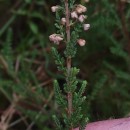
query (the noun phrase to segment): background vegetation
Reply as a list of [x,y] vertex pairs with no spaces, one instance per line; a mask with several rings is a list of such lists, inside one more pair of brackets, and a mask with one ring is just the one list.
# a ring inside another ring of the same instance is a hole
[[[54,23],[55,18],[53,13],[51,13],[50,8],[53,5],[58,4],[59,1],[53,0],[0,0],[0,118],[1,116],[0,125],[1,130],[47,130],[56,129],[51,116],[55,113],[60,114],[60,112],[54,98],[54,91],[52,82],[54,78],[57,78],[60,84],[64,82],[60,74],[57,70],[50,51],[52,44],[49,42],[48,37],[51,33],[55,32]],[[91,29],[86,33],[85,31],[82,35],[87,39],[87,45],[84,47],[79,47],[77,56],[72,63],[82,69],[79,75],[79,80],[84,79],[88,81],[87,91],[83,94],[88,96],[83,108],[84,114],[89,117],[90,121],[102,120],[112,118],[117,118],[129,116],[130,110],[129,111],[130,105],[130,55],[130,4],[129,0],[92,0],[87,4],[88,10],[87,15],[89,16],[88,21],[91,25]],[[61,53],[65,46],[61,44],[58,48]]]

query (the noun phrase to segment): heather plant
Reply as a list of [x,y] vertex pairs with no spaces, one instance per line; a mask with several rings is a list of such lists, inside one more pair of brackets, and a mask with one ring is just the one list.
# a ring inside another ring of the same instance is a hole
[[[61,114],[62,107],[58,109],[53,97],[53,86],[52,84],[53,78],[57,79],[59,86],[63,93],[66,100],[66,97],[63,85],[65,77],[62,72],[64,71],[57,72],[50,51],[51,44],[48,40],[48,35],[52,32],[54,32],[54,28],[53,24],[55,19],[55,13],[50,12],[50,7],[60,1],[52,0],[15,0],[11,1],[3,0],[0,3],[0,20],[1,18],[0,27],[0,119],[10,108],[14,111],[14,104],[16,112],[8,113],[13,117],[8,116],[6,119],[12,119],[8,120],[2,121],[9,129],[18,130],[30,129],[35,130],[49,130],[56,129],[51,118],[54,112],[56,112],[62,125],[65,125]],[[80,32],[80,38],[84,38],[86,40],[87,46],[80,47],[78,44],[74,47],[78,48],[76,57],[73,57],[73,66],[76,66],[81,69],[77,76],[78,83],[76,91],[77,93],[81,83],[79,79],[87,79],[88,82],[86,91],[83,95],[88,96],[82,107],[82,112],[87,117],[89,117],[89,122],[113,118],[118,118],[126,116],[129,116],[130,100],[129,91],[130,93],[130,62],[129,58],[130,52],[130,21],[130,4],[129,0],[101,0],[97,2],[97,0],[90,0],[87,7],[87,15],[89,16],[87,19],[88,23],[91,23],[91,28],[87,34],[86,31]],[[58,46],[54,45],[62,57],[64,55],[63,50],[66,45],[62,36]],[[65,31],[65,14],[64,16],[60,10],[60,14],[63,28]],[[79,21],[78,21],[71,24],[71,29],[73,32],[73,28]],[[80,21],[82,20],[84,16],[80,16]],[[81,1],[83,5],[85,0],[80,0]],[[81,42],[83,46],[85,42]],[[16,103],[15,99],[19,99]],[[60,34],[57,31],[56,34]],[[64,68],[66,63],[64,62]]]
[[[85,14],[87,10],[87,8],[81,4],[77,4],[75,0],[61,0],[61,5],[52,6],[51,9],[56,15],[56,21],[55,25],[57,29],[57,32],[49,36],[50,41],[55,44],[57,45],[61,44],[65,44],[66,46],[63,54],[62,55],[57,51],[56,47],[52,47],[52,53],[55,59],[55,62],[59,71],[61,71],[65,80],[65,83],[61,86],[59,86],[59,84],[57,80],[54,81],[55,96],[58,104],[62,110],[61,117],[60,115],[61,120],[60,120],[55,116],[53,116],[54,119],[57,125],[57,129],[61,130],[65,129],[68,130],[72,130],[76,127],[81,127],[78,129],[82,130],[84,129],[88,120],[87,115],[83,115],[82,110],[82,105],[86,97],[81,95],[84,93],[86,86],[87,82],[83,81],[79,88],[79,83],[77,77],[78,72],[79,74],[79,69],[75,67],[72,66],[72,58],[76,57],[77,46],[85,46],[86,42],[84,39],[80,38],[80,33],[82,33],[82,30],[86,31],[89,29],[90,25],[85,23],[87,17]],[[84,1],[87,2],[89,1]]]

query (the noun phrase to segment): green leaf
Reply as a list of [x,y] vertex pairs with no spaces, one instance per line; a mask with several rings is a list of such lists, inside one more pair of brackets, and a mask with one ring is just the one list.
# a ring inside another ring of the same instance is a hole
[[81,97],[84,92],[87,84],[87,81],[83,81],[82,85],[78,93],[79,97],[80,95]]
[[26,3],[30,4],[32,1],[33,0],[25,0]]
[[35,23],[31,22],[29,22],[29,26],[31,30],[34,34],[38,34],[38,27]]
[[53,120],[54,120],[58,130],[63,130],[63,128],[58,118],[54,115],[53,116]]
[[56,100],[58,104],[59,105],[64,108],[67,106],[67,103],[62,93],[62,91],[61,91],[58,83],[57,80],[54,80],[54,87]]

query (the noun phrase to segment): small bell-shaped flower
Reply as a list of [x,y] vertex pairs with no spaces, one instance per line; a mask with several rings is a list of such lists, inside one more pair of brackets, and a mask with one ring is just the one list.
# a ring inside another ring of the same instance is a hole
[[61,24],[64,25],[66,24],[66,18],[62,18],[61,20]]
[[90,1],[88,0],[84,0],[84,2],[88,3]]
[[80,4],[76,6],[78,7],[75,8],[75,11],[79,14],[83,13],[87,11],[87,8],[84,6]]
[[55,44],[59,45],[59,44],[63,39],[61,35],[57,34],[53,34],[49,36],[50,41],[55,43]]
[[83,27],[85,31],[89,30],[90,26],[90,24],[84,24]]
[[78,19],[82,24],[86,18],[86,16],[84,15],[80,15]]
[[56,12],[59,8],[59,5],[55,5],[57,6],[52,6],[51,8],[52,12]]
[[87,42],[83,39],[78,39],[77,42],[80,46],[84,46],[86,43]]
[[76,19],[78,18],[78,15],[76,11],[72,11],[74,12],[71,12],[71,18]]

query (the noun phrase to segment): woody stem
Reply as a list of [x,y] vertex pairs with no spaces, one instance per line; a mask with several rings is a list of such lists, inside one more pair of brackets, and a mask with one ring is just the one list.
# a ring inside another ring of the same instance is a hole
[[[70,41],[70,12],[69,7],[68,0],[65,0],[65,6],[66,20],[66,28],[67,42],[68,44]],[[73,110],[72,102],[72,98],[73,96],[71,91],[70,90],[67,94],[68,104],[68,117],[71,117]],[[72,64],[71,61],[71,57],[69,57],[71,56],[67,57],[67,62],[66,60],[67,64],[67,75],[69,76],[70,75],[71,65]],[[70,85],[69,81],[68,80],[67,82],[68,88]],[[71,127],[70,130],[73,130],[73,126],[71,123]]]

